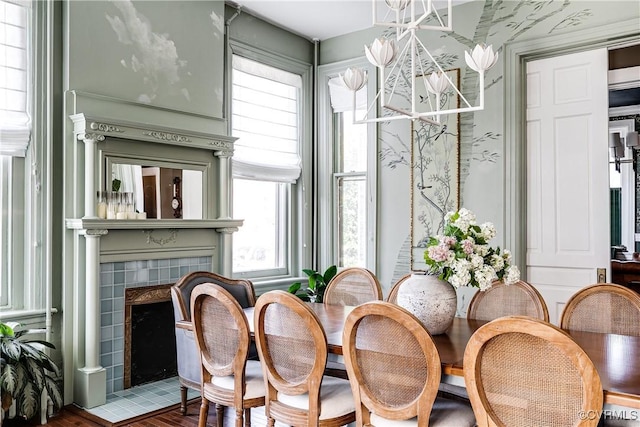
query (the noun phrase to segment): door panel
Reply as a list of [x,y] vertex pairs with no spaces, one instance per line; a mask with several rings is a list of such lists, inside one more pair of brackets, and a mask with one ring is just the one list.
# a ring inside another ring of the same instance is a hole
[[608,120],[607,49],[590,51],[527,62],[527,254],[526,258],[527,278],[542,293],[549,307],[551,321],[556,323],[566,300],[579,289],[597,281],[597,268],[605,268],[610,279],[608,160]]

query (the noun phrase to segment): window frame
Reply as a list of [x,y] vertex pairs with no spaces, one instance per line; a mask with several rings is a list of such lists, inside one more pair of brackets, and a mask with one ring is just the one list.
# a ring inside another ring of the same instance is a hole
[[[349,174],[337,170],[336,154],[340,136],[336,115],[332,109],[329,94],[328,81],[344,72],[348,67],[361,67],[368,73],[368,80],[366,85],[368,104],[375,98],[377,87],[377,69],[364,58],[357,58],[318,66],[318,142],[316,167],[317,171],[316,205],[314,209],[317,213],[318,256],[320,265],[337,265],[339,260],[338,229],[336,212],[338,200],[337,187],[337,177]],[[378,127],[376,123],[367,123],[367,170],[366,174],[367,200],[366,215],[367,219],[366,268],[376,272],[377,266],[377,185]],[[332,143],[323,144],[322,141],[328,141]]]
[[[311,206],[311,193],[305,184],[311,182],[311,156],[312,120],[312,69],[311,65],[264,49],[259,49],[237,40],[230,40],[226,61],[227,66],[226,103],[228,122],[228,134],[231,135],[231,77],[233,72],[232,61],[233,55],[238,55],[257,62],[289,72],[300,75],[302,79],[299,101],[300,108],[298,120],[299,138],[299,149],[302,165],[301,175],[295,183],[287,184],[288,190],[284,196],[288,204],[286,216],[287,224],[287,235],[284,240],[286,246],[285,269],[279,269],[237,273],[232,271],[232,277],[251,279],[259,293],[269,290],[281,288],[300,279],[301,269],[311,265],[311,210],[307,207]],[[234,179],[231,170],[229,179]]]
[[25,157],[12,157],[11,206],[12,211],[22,213],[14,217],[11,232],[14,236],[9,243],[9,249],[14,255],[10,262],[8,284],[9,301],[0,307],[0,313],[5,320],[22,321],[43,316],[56,310],[51,307],[53,274],[52,249],[53,200],[51,196],[52,174],[52,144],[54,129],[54,109],[52,104],[54,85],[52,72],[55,48],[54,2],[26,1],[16,3],[29,3],[28,40],[28,77],[29,85],[27,97],[28,110],[31,117],[31,135]]

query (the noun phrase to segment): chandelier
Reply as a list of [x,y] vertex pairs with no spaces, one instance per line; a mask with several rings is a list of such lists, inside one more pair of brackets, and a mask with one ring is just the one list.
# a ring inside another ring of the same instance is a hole
[[[492,46],[476,45],[472,52],[465,51],[465,59],[468,66],[479,75],[478,102],[475,106],[471,104],[432,54],[417,36],[418,30],[452,31],[452,0],[447,0],[447,17],[441,15],[435,8],[432,0],[384,0],[387,10],[382,19],[378,20],[378,0],[373,0],[373,25],[395,28],[395,39],[376,38],[370,46],[365,46],[365,53],[368,60],[378,68],[381,86],[362,119],[356,118],[355,123],[377,122],[404,119],[419,119],[428,123],[439,125],[441,115],[476,111],[484,109],[484,73],[497,62],[498,54],[493,52]],[[353,67],[346,70],[341,76],[343,82],[353,93],[353,110],[355,119],[356,101],[356,92],[364,87],[367,82],[367,72],[360,68]],[[459,101],[457,108],[442,107],[441,97],[448,92],[458,97]],[[376,117],[376,104],[386,113],[381,117]],[[399,87],[400,81],[408,83],[404,88]]]

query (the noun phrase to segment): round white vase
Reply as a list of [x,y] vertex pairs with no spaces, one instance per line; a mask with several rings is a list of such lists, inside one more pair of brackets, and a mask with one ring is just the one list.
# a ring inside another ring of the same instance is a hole
[[398,290],[397,297],[397,304],[406,309],[417,317],[432,335],[442,334],[449,328],[452,323],[455,316],[457,305],[457,295],[454,287],[448,282],[439,278],[435,275],[431,275],[422,273],[413,273],[410,277],[401,284]]

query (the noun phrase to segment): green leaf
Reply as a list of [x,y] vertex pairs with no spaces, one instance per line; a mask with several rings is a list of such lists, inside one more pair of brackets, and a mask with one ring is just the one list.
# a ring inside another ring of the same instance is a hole
[[10,359],[16,361],[20,359],[22,351],[21,352],[21,347],[20,343],[14,340],[1,342],[0,351]]
[[323,276],[323,280],[325,284],[328,284],[331,280],[337,273],[337,266],[335,265],[331,265],[333,266],[328,267]]
[[301,283],[300,282],[296,282],[292,284],[291,285],[288,289],[288,292],[294,294],[296,294],[300,288],[301,287]]
[[8,325],[4,323],[0,323],[0,336],[5,337],[12,337],[14,336],[14,332],[12,328]]
[[311,269],[303,269],[302,271],[308,276],[313,276],[311,275],[316,274],[316,271]]
[[302,294],[297,296],[303,301],[308,302],[310,301],[310,297],[306,294]]
[[28,358],[26,363],[29,369],[30,374],[34,384],[40,392],[42,391],[45,385],[44,386],[45,379],[44,381],[45,376],[43,367],[34,359]]
[[121,181],[118,179],[113,179],[112,184],[112,191],[116,192],[119,191],[121,185]]
[[314,272],[314,273],[309,276],[308,283],[308,289],[313,290],[315,289],[316,285],[316,278],[318,274]]
[[29,382],[25,387],[20,397],[15,399],[18,405],[18,413],[22,415],[26,419],[31,419],[37,412],[40,406],[40,401],[41,391],[39,391]]
[[48,394],[51,398],[54,406],[54,410],[58,410],[62,408],[63,402],[63,397],[61,392],[61,388],[59,383],[51,377],[47,376],[45,380],[46,389]]
[[15,395],[15,391],[19,389],[19,375],[17,365],[11,364],[7,364],[3,369],[0,378],[0,389],[7,392],[13,396]]
[[21,342],[26,343],[31,343],[40,344],[47,347],[51,349],[55,349],[55,346],[51,343],[47,341],[43,340],[26,340]]

